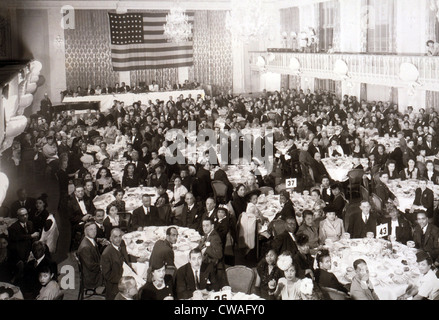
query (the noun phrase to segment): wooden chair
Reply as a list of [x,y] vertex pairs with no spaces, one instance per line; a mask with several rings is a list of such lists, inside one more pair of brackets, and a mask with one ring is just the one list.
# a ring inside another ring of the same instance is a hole
[[360,169],[355,169],[348,172],[349,183],[348,188],[350,197],[350,201],[352,201],[352,194],[354,189],[358,190],[358,193],[360,193],[360,188],[362,181],[363,176],[364,174],[364,170]]
[[119,219],[119,227],[122,231],[127,232],[130,230],[131,226],[131,220],[132,216],[131,213],[127,212],[120,212],[118,213]]
[[233,266],[226,269],[226,273],[228,282],[233,292],[240,292],[250,294],[253,285],[255,281],[255,273],[252,269],[245,266]]
[[369,191],[366,187],[362,186],[360,186],[360,191],[362,200],[365,201],[369,201],[370,196]]
[[320,288],[330,296],[331,300],[351,300],[349,296],[345,293],[332,288],[324,287]]
[[[85,288],[84,281],[83,271],[82,262],[81,262],[79,257],[75,251],[73,254],[78,266],[80,278],[80,286],[78,294],[78,300],[82,300],[87,299],[93,296],[100,296],[104,297],[106,295],[96,293],[96,288]],[[90,292],[92,293],[90,295],[89,291]]]
[[212,180],[211,184],[214,194],[214,199],[217,204],[222,203],[224,203],[224,205],[227,198],[227,193],[228,189],[227,185],[224,182],[217,180],[213,181]]
[[374,193],[372,193],[371,196],[372,208],[380,215],[384,214],[383,213],[384,207],[383,201],[379,196]]
[[258,189],[262,192],[260,193],[263,194],[266,196],[270,194],[270,193],[274,194],[274,189],[271,187],[261,187]]

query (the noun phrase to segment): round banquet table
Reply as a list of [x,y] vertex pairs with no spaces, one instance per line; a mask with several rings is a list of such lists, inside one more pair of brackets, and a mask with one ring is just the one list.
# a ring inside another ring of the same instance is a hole
[[[330,174],[331,178],[336,181],[343,182],[348,180],[348,174],[353,168],[353,157],[332,157],[330,158],[325,158],[321,160],[323,163],[326,169]],[[368,159],[362,158],[364,159],[360,159],[360,162],[364,168],[368,168]]]
[[[123,239],[126,244],[128,254],[145,261],[149,261],[154,245],[159,240],[165,240],[166,236],[166,230],[171,226],[162,226],[160,227],[145,227],[143,231],[137,231],[129,233],[123,235]],[[196,230],[188,228],[174,226],[178,231],[178,238],[177,242],[174,246],[174,253],[175,257],[174,260],[176,268],[179,268],[189,262],[189,252],[198,246],[201,239],[200,235]]]
[[[394,194],[397,199],[399,203],[398,209],[403,212],[411,208],[415,199],[415,194],[417,187],[418,189],[419,181],[414,179],[401,181],[399,178],[395,180],[389,180],[387,185],[390,191]],[[439,199],[439,185],[436,185],[432,182],[428,182],[427,188],[431,189],[434,193],[434,197],[435,207],[437,207]]]
[[328,246],[332,260],[332,271],[342,284],[347,284],[351,282],[355,272],[348,272],[347,267],[353,267],[353,262],[358,259],[364,259],[368,266],[370,277],[376,293],[381,300],[396,300],[398,296],[404,294],[406,289],[410,283],[417,283],[420,273],[416,261],[416,249],[409,248],[403,244],[395,242],[391,250],[386,248],[391,242],[380,239],[352,239],[348,240],[341,240]]
[[[228,168],[226,172],[227,175],[229,180],[232,184],[235,187],[240,184],[244,184],[247,180],[247,179],[250,175],[254,175],[251,171],[250,167],[252,166],[248,164],[241,164],[239,165],[228,165]],[[258,165],[257,170],[259,170],[260,175],[264,176],[268,174],[268,173],[267,169],[263,166],[259,166]],[[218,169],[218,167],[211,171],[211,178],[213,179],[214,174]]]
[[10,300],[24,300],[22,293],[19,287],[13,285],[8,283],[2,282],[0,282],[0,287],[3,287],[10,288],[13,290],[14,294],[11,298]]
[[[264,299],[255,294],[247,294],[240,292],[231,292],[231,300],[246,300],[244,301],[251,300],[264,300]],[[211,293],[214,293],[214,291],[210,291],[210,292],[204,289],[205,290],[199,290],[199,293],[202,295],[198,297],[200,298],[195,298],[193,297],[187,300],[212,300],[211,297]]]
[[[139,187],[133,188],[125,189],[125,193],[123,199],[126,204],[126,211],[131,212],[142,205],[142,195],[147,194],[151,196],[151,203],[153,206],[158,197],[157,188],[153,187]],[[102,195],[98,196],[94,198],[93,202],[96,208],[105,210],[109,204],[115,200],[113,192],[109,192]],[[169,190],[166,190],[170,201],[173,196],[173,192]]]
[[[116,182],[117,183],[121,183],[122,181],[125,166],[130,162],[123,158],[119,159],[121,160],[114,160],[110,162],[110,164],[109,168],[113,178]],[[94,179],[99,170],[102,166],[101,164],[94,164],[89,167],[89,171],[92,175]]]

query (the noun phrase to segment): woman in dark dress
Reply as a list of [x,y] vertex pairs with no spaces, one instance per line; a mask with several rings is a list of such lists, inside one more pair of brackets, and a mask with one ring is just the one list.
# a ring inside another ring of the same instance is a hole
[[356,137],[354,140],[354,142],[351,148],[351,153],[353,157],[360,158],[365,158],[365,153],[364,148],[362,144],[362,142],[360,138]]
[[277,285],[279,279],[284,276],[283,271],[277,267],[277,255],[275,251],[271,248],[266,254],[264,258],[258,263],[257,268],[257,272],[260,278],[260,296],[265,299],[270,299],[269,290],[271,287],[271,290],[275,289]]
[[236,189],[237,190],[233,193],[232,200],[232,206],[235,212],[236,219],[239,220],[239,218],[242,212],[245,212],[247,206],[247,202],[245,199],[246,188],[243,184],[239,184]]
[[171,275],[166,275],[165,266],[163,262],[151,266],[149,271],[147,283],[140,289],[140,300],[174,300],[173,293],[173,284]]
[[0,282],[12,283],[13,282],[14,274],[16,271],[16,267],[10,255],[10,252],[8,248],[8,237],[4,234],[0,234]]
[[316,269],[314,273],[315,277],[315,281],[322,287],[327,288],[331,288],[348,294],[347,288],[342,285],[338,280],[334,274],[328,271],[331,269],[331,258],[328,250],[321,250],[317,255],[318,269]]
[[34,224],[34,230],[41,233],[41,232],[44,227],[45,223],[46,220],[49,215],[49,213],[46,209],[48,205],[47,202],[47,194],[42,194],[36,201],[36,206],[35,210],[32,210],[29,216],[29,220]]
[[138,175],[134,172],[135,170],[135,166],[133,163],[129,163],[123,176],[122,181],[122,188],[127,188],[125,187],[134,188],[139,187],[140,183],[140,179]]

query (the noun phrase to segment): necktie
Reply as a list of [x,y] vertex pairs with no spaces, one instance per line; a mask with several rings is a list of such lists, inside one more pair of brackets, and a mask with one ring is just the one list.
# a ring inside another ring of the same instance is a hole
[[364,223],[367,224],[368,220],[368,216],[364,216]]
[[199,280],[198,270],[196,271],[195,272],[196,287],[197,291],[199,288],[200,283]]
[[24,207],[25,207],[25,201],[21,201],[21,206]]
[[27,222],[24,226],[24,228],[27,234],[29,233],[28,227],[27,226]]

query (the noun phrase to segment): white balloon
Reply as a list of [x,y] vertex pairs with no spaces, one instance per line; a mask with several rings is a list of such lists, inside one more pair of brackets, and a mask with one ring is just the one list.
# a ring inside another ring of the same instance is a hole
[[35,92],[37,88],[37,84],[35,83],[28,83],[26,87],[26,93],[33,93]]
[[0,206],[1,206],[5,198],[9,185],[9,180],[7,176],[2,172],[0,172]]
[[28,121],[26,117],[22,115],[18,116],[12,117],[6,123],[6,128],[5,137],[8,138],[13,138],[21,134],[25,129],[27,125],[27,121]]
[[271,52],[269,53],[268,54],[268,61],[271,62],[275,60],[275,54]]
[[32,74],[39,74],[42,69],[42,65],[40,61],[35,60],[30,63],[30,70]]
[[18,115],[22,115],[23,111],[32,104],[34,96],[31,94],[26,94],[22,96],[21,95],[19,102],[19,109],[18,107],[17,113]]
[[18,96],[16,95],[12,96],[9,96],[8,99],[3,99],[3,105],[5,112],[5,118],[7,122],[12,116],[13,116],[16,114],[18,107]]
[[342,60],[340,59],[336,61],[334,65],[334,73],[338,74],[339,75],[343,76],[347,75],[347,74],[349,70],[347,64]]
[[31,75],[30,80],[29,79],[30,83],[37,83],[39,79],[39,76],[37,75]]
[[290,64],[289,65],[290,69],[292,69],[294,71],[299,71],[300,67],[301,67],[300,63],[298,59],[294,57],[293,56],[290,60]]
[[419,72],[417,68],[417,67],[410,63],[402,63],[400,66],[400,71],[399,76],[401,80],[409,82],[415,82],[418,80],[419,76]]
[[260,55],[257,59],[257,61],[256,65],[259,67],[264,67],[266,64],[265,58],[261,56]]

